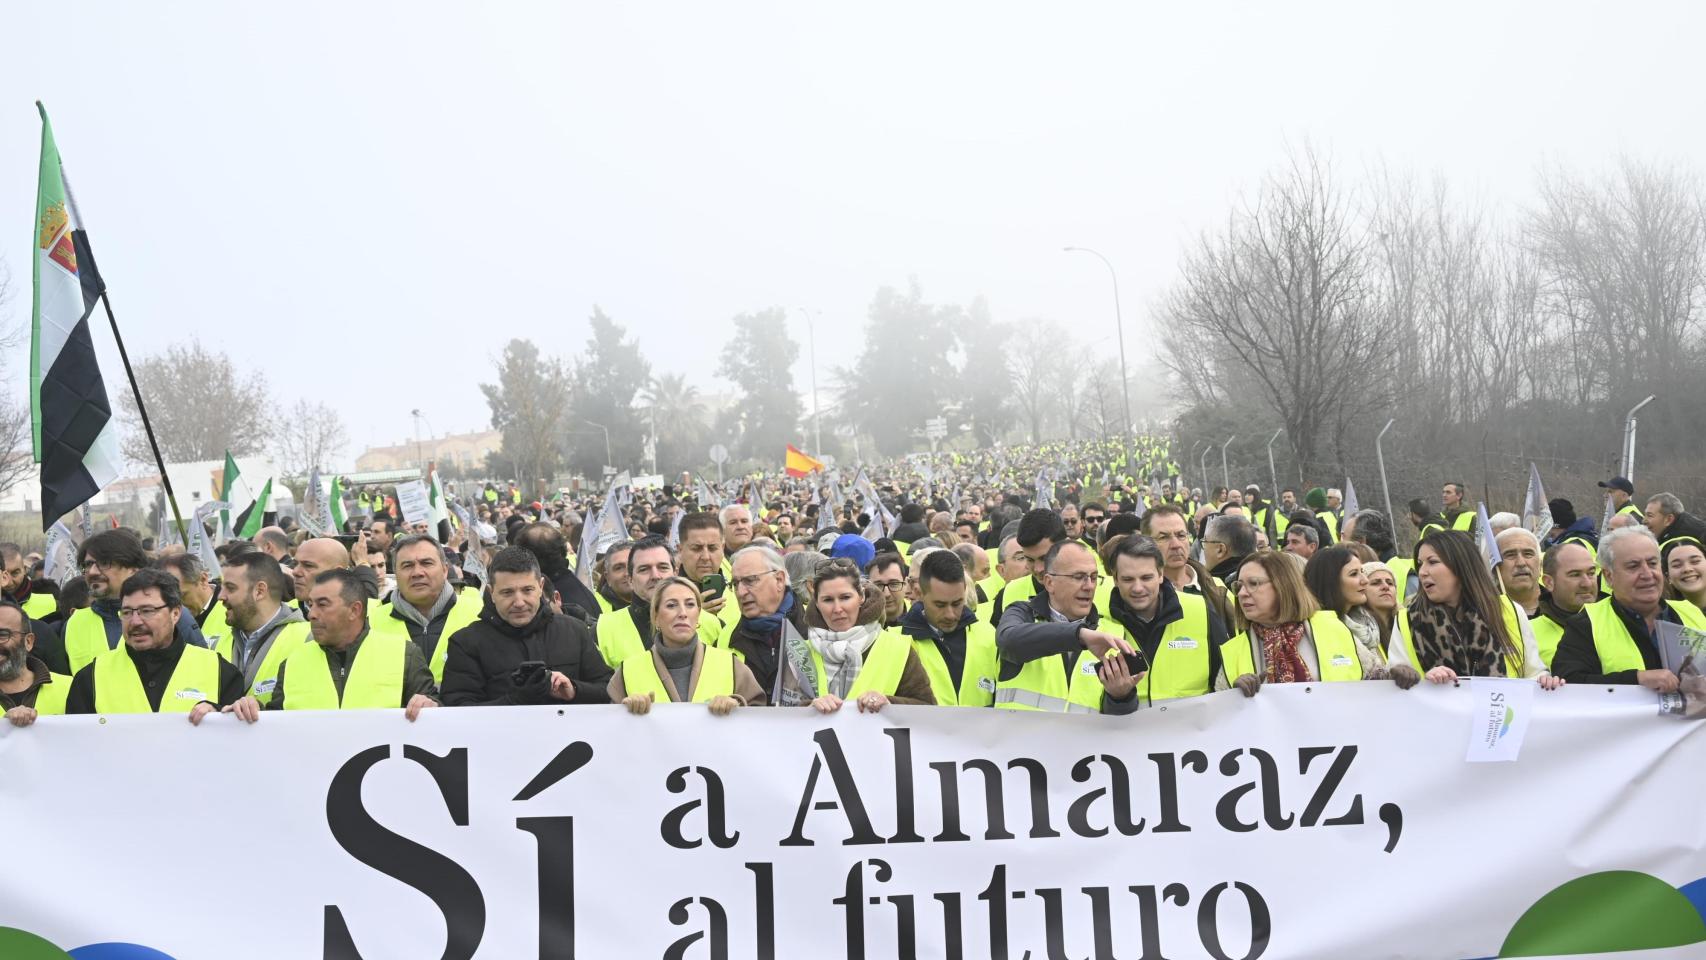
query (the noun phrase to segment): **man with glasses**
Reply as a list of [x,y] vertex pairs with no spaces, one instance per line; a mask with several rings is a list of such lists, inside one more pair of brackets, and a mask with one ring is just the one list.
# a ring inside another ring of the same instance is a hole
[[[121,586],[134,574],[149,564],[140,539],[128,530],[114,529],[99,532],[84,542],[78,553],[78,564],[90,592],[91,606],[75,611],[53,631],[43,627],[37,637],[41,659],[55,672],[74,676],[101,654],[122,646],[125,627],[118,614]],[[179,638],[191,646],[206,647],[206,643],[196,626],[194,614],[185,609],[174,625]],[[182,596],[174,588],[173,597]]]
[[1104,697],[1104,683],[1130,690],[1133,677],[1124,658],[1134,650],[1121,636],[1100,630],[1094,599],[1101,579],[1095,554],[1078,541],[1064,540],[1051,547],[1037,566],[1043,589],[1031,597],[1008,605],[999,619],[996,638],[1000,667],[994,706],[1001,709],[1080,713],[1128,713],[1138,707],[1135,697],[1121,703]]
[[0,602],[0,711],[13,726],[24,727],[33,723],[38,715],[63,715],[72,677],[51,672],[43,661],[32,655],[35,640],[28,617],[18,605],[9,601]]
[[788,702],[778,684],[790,635],[803,639],[806,635],[803,604],[798,602],[789,584],[782,555],[772,548],[753,544],[737,552],[730,561],[734,592],[739,605],[740,618],[727,645],[744,660],[774,705]]
[[1090,502],[1083,505],[1081,509],[1083,525],[1083,539],[1088,543],[1094,543],[1097,539],[1101,525],[1106,519],[1108,510],[1099,503],[1095,502]]
[[896,624],[908,610],[908,581],[905,563],[899,554],[894,552],[884,552],[876,555],[865,569],[865,575],[874,587],[881,591],[884,604],[883,623]]
[[122,645],[100,653],[74,676],[67,699],[67,714],[184,713],[193,726],[209,713],[236,702],[244,693],[242,674],[212,651],[187,642],[178,627],[190,614],[183,608],[177,577],[160,569],[144,569],[131,573],[114,592],[122,604],[114,610],[124,629]]
[[1232,590],[1236,590],[1238,572],[1245,559],[1256,549],[1255,527],[1242,516],[1222,515],[1213,517],[1209,522],[1203,539],[1204,563],[1211,575]]
[[1222,582],[1214,578],[1203,564],[1191,558],[1191,542],[1188,519],[1183,508],[1175,504],[1163,504],[1149,511],[1142,520],[1141,533],[1152,540],[1160,550],[1164,558],[1163,575],[1181,593],[1204,597],[1209,607],[1229,629],[1237,625],[1235,614],[1236,606]]

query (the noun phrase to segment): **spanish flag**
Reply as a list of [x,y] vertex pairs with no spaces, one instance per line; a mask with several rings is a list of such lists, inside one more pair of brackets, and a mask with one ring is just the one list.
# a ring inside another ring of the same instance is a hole
[[802,478],[813,472],[823,471],[824,464],[806,454],[791,444],[786,447],[785,468],[787,476],[794,478]]

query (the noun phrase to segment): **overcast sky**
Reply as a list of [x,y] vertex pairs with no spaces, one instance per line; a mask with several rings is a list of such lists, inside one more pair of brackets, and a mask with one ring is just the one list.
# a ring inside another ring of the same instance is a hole
[[[1146,354],[1150,307],[1173,277],[1182,245],[1213,226],[1298,142],[1311,141],[1352,172],[1382,160],[1516,209],[1543,162],[1601,167],[1620,153],[1706,164],[1706,85],[1700,81],[1700,4],[1478,3],[950,4],[914,3],[295,3],[8,4],[0,25],[0,256],[13,275],[12,321],[26,325],[39,132],[32,100],[44,99],[132,355],[147,355],[189,336],[267,369],[282,408],[301,396],[326,399],[345,415],[352,449],[409,438],[416,406],[437,434],[485,428],[490,416],[477,387],[507,338],[526,335],[557,354],[581,349],[594,303],[632,330],[657,371],[682,370],[712,393],[731,389],[713,374],[733,314],[777,305],[792,310],[803,349],[796,382],[808,390],[801,306],[818,312],[818,381],[857,352],[864,311],[877,287],[918,280],[929,299],[965,303],[982,293],[998,319],[1054,317],[1093,341],[1113,331],[1108,277],[1099,263],[1062,245],[1095,246],[1118,266],[1131,353]],[[22,397],[27,346],[6,362]],[[109,346],[108,389],[122,381]]]

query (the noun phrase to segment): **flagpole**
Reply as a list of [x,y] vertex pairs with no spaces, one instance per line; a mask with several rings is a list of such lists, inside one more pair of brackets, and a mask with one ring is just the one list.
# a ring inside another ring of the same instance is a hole
[[[163,487],[182,541],[188,545],[187,528],[182,516],[150,422],[140,390],[111,306],[105,284],[101,283],[100,300],[116,342],[121,358],[155,462],[159,469]],[[61,160],[61,178],[65,188],[67,201],[77,228],[84,231],[85,245],[92,260],[92,248],[68,177]]]

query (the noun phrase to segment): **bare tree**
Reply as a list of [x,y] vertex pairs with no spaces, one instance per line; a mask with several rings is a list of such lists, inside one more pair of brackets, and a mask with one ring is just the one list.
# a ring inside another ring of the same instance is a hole
[[1373,265],[1364,227],[1358,222],[1349,197],[1334,182],[1326,165],[1306,149],[1280,174],[1267,179],[1253,207],[1233,216],[1222,235],[1206,237],[1185,260],[1182,278],[1162,305],[1163,336],[1174,370],[1194,372],[1198,395],[1208,395],[1220,385],[1251,388],[1280,420],[1299,459],[1309,462],[1329,435],[1342,431],[1341,411],[1349,405],[1359,409],[1384,393],[1387,345],[1370,272]]
[[[226,353],[209,350],[194,340],[185,345],[175,345],[136,364],[135,372],[162,455],[167,462],[221,460],[228,450],[235,455],[254,454],[265,448],[271,432],[270,401],[265,374],[257,370],[245,375],[237,370]],[[121,419],[127,428],[122,448],[127,459],[137,464],[154,463],[134,397],[122,386],[118,389]]]
[[1013,394],[1020,416],[1027,426],[1033,443],[1040,443],[1044,432],[1046,416],[1051,412],[1059,391],[1060,366],[1057,353],[1066,342],[1066,335],[1056,322],[1031,319],[1020,322],[1012,334],[1013,338],[1006,360]]
[[315,467],[327,468],[346,449],[348,441],[347,433],[337,412],[323,402],[311,402],[305,399],[298,401],[287,413],[276,434],[275,445],[279,467],[289,476],[307,476]]

